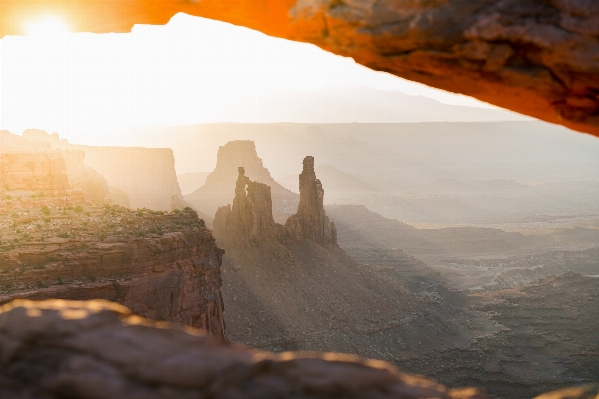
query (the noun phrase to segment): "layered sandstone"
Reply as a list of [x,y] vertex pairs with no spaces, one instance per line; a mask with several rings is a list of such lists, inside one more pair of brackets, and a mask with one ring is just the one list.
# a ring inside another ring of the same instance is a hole
[[120,303],[128,307],[135,313],[156,320],[163,320],[196,327],[218,337],[224,337],[223,303],[220,291],[222,251],[217,248],[211,233],[191,209],[171,214],[147,211],[134,212],[120,207],[85,206],[77,208],[48,208],[24,210],[0,217],[0,229],[3,233],[0,245],[0,302],[6,302],[16,298],[41,299],[55,298],[70,299],[104,299]]
[[85,153],[85,166],[91,168],[105,178],[108,186],[113,187],[118,190],[118,196],[112,196],[109,188],[107,198],[120,205],[124,205],[128,202],[121,193],[125,193],[130,207],[135,209],[142,208],[164,211],[170,211],[174,209],[181,209],[185,206],[177,180],[175,169],[175,160],[172,150],[167,148],[113,147],[101,147],[70,144],[65,140],[40,130],[30,129],[23,132],[23,137],[35,140],[42,140],[52,145],[54,149],[79,151]]
[[219,208],[216,212],[213,227],[214,234],[219,240],[220,245],[238,245],[249,242],[254,242],[270,234],[275,227],[272,210],[271,188],[265,184],[251,181],[245,174],[245,169],[239,166],[239,174],[232,206],[230,204]]
[[90,167],[84,164],[85,156],[85,152],[74,150],[59,150],[65,160],[67,169],[68,178],[71,185],[82,190],[86,201],[97,204],[103,204],[109,200],[109,189],[107,181],[102,175]]
[[84,196],[81,190],[72,188],[69,182],[65,160],[61,153],[53,151],[42,151],[38,152],[19,153],[13,152],[0,154],[0,191],[3,195],[0,199],[0,207],[5,210],[26,206],[31,203],[39,203],[43,205],[65,206],[83,202]]
[[329,220],[323,207],[324,190],[320,181],[316,177],[314,169],[314,158],[308,155],[303,161],[303,170],[299,177],[299,181],[300,201],[298,207],[297,213],[289,218],[285,224],[285,228],[292,238],[299,240],[304,239],[310,240],[322,244],[331,244],[336,245],[337,241],[337,233],[334,223]]
[[299,178],[300,201],[296,213],[288,218],[284,226],[275,222],[273,217],[271,193],[271,187],[265,184],[251,181],[246,175],[244,167],[239,167],[233,204],[218,208],[213,224],[215,236],[223,246],[240,247],[243,243],[276,240],[283,243],[305,240],[323,245],[329,244],[336,246],[336,231],[334,223],[329,220],[323,207],[324,190],[314,171],[314,158],[309,156],[304,159],[304,168]]
[[230,202],[236,194],[235,190],[239,167],[243,167],[248,178],[255,182],[264,184],[270,187],[272,203],[272,215],[277,223],[284,223],[287,218],[295,212],[298,202],[298,195],[284,188],[273,179],[268,169],[264,167],[262,159],[258,157],[254,141],[236,140],[219,147],[216,168],[208,175],[205,185],[183,198],[195,208],[207,215],[214,215],[218,208]]
[[[491,2],[484,0],[411,1],[265,0],[257,4],[243,0],[208,0],[183,2],[171,0],[151,4],[140,0],[126,0],[117,5],[100,2],[93,4],[52,0],[43,0],[43,9],[54,14],[67,16],[69,26],[76,31],[92,31],[96,32],[129,31],[134,24],[164,24],[178,12],[220,20],[256,29],[273,36],[312,43],[336,54],[351,57],[363,65],[445,90],[465,94],[496,105],[577,130],[599,135],[599,78],[599,6],[595,0],[504,0]],[[0,35],[23,34],[22,25],[11,23],[25,15],[39,12],[40,0],[3,0]]]

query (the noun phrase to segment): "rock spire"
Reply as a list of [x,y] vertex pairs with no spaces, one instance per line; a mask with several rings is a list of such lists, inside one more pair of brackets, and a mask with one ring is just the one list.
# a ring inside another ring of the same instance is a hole
[[337,233],[334,223],[329,220],[323,207],[324,190],[320,181],[316,176],[314,169],[314,157],[308,156],[303,159],[303,170],[299,177],[299,181],[300,201],[298,207],[297,213],[289,218],[285,225],[288,234],[294,239],[308,239],[321,244],[337,244]]
[[299,177],[300,191],[300,200],[296,214],[290,217],[284,226],[274,222],[272,210],[271,187],[265,184],[251,181],[246,175],[243,167],[238,167],[238,177],[235,190],[235,197],[232,204],[218,208],[213,224],[213,232],[220,245],[227,247],[235,247],[260,240],[269,239],[277,239],[281,242],[308,240],[321,244],[337,244],[337,235],[334,223],[329,220],[323,208],[324,191],[321,183],[316,177],[314,169],[314,158],[309,156],[304,159],[302,172]]
[[275,226],[272,209],[271,187],[265,184],[251,181],[245,174],[245,169],[239,166],[233,205],[222,206],[217,210],[213,225],[214,234],[221,245],[237,245],[243,242],[252,241],[269,234]]

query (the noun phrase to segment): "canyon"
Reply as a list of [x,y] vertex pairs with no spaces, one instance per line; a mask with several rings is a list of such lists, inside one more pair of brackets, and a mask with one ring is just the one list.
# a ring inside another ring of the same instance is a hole
[[[15,300],[110,300],[131,309],[115,308],[107,312],[130,313],[158,321],[191,327],[214,337],[274,352],[296,351],[342,352],[384,360],[409,373],[424,374],[448,386],[473,386],[483,388],[496,398],[531,397],[548,390],[592,382],[599,370],[592,354],[599,350],[592,321],[599,308],[596,293],[597,278],[578,273],[591,274],[596,268],[597,248],[576,250],[584,241],[590,245],[598,238],[595,229],[565,229],[548,234],[525,234],[481,227],[424,229],[386,218],[360,205],[326,205],[326,186],[318,179],[314,156],[305,157],[297,180],[296,209],[282,224],[274,220],[273,189],[267,184],[255,180],[240,163],[242,159],[264,179],[274,181],[258,156],[253,142],[230,142],[221,150],[216,174],[236,172],[236,180],[222,185],[229,199],[216,210],[211,232],[197,212],[187,208],[170,212],[145,209],[132,210],[116,205],[82,202],[84,189],[79,187],[80,203],[59,205],[49,195],[21,200],[2,198],[1,203],[19,203],[0,215],[0,282],[0,301],[7,310],[19,303],[51,313],[62,307],[87,309],[83,302],[11,302]],[[77,165],[82,176],[89,176],[88,193],[106,193],[100,173],[84,168],[82,151],[44,147],[38,154],[55,154],[59,173],[46,181],[56,181],[68,188]],[[0,380],[19,388],[28,380],[15,371],[38,363],[10,359]],[[109,378],[149,394],[154,390],[139,379],[131,384],[113,372]],[[61,392],[57,385],[36,385],[40,392]],[[471,390],[457,397],[483,398],[483,392]],[[335,355],[323,355],[323,370],[328,370]],[[440,389],[439,397],[454,397],[458,391]],[[562,242],[562,251],[545,251],[556,244],[547,237]],[[66,375],[44,370],[50,380]],[[253,351],[271,359],[293,355],[276,355]],[[222,344],[214,343],[215,352],[224,357]],[[48,358],[42,354],[37,367],[44,368]],[[52,317],[59,331],[65,321]],[[68,365],[71,348],[62,353]],[[31,357],[46,349],[33,347]],[[514,254],[507,262],[500,257],[507,253]],[[92,318],[97,310],[82,310]],[[106,395],[118,392],[102,387]],[[94,309],[117,305],[92,305]],[[100,369],[112,368],[109,360]]]

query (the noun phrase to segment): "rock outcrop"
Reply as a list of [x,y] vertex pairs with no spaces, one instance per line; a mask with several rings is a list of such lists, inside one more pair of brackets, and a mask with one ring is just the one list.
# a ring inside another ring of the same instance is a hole
[[[40,130],[31,129],[23,132],[23,137],[35,140],[42,140],[52,145],[54,149],[81,151],[85,154],[85,165],[96,171],[106,179],[108,186],[116,188],[128,195],[130,207],[134,209],[141,208],[164,211],[170,211],[174,209],[181,209],[185,207],[176,177],[174,156],[171,149],[163,148],[117,147],[100,147],[70,144],[64,139],[60,140],[58,135],[54,136]],[[125,201],[120,199],[118,203],[122,205]]]
[[387,363],[336,354],[275,354],[251,350],[219,341],[191,329],[170,328],[133,315],[125,307],[104,301],[79,302],[54,300],[41,302],[17,301],[0,308],[0,397],[38,399],[54,397],[100,398],[194,398],[198,397],[225,398],[325,398],[488,399],[487,395],[476,389],[450,389],[422,377],[403,374]]
[[243,167],[248,178],[255,182],[266,184],[270,187],[272,202],[272,213],[274,220],[280,223],[284,223],[290,215],[294,213],[299,200],[298,195],[284,188],[272,178],[268,169],[264,167],[262,160],[257,154],[254,141],[238,140],[229,142],[219,148],[216,168],[208,175],[205,185],[183,198],[195,209],[211,216],[224,204],[230,203],[232,198],[236,195],[235,189],[238,176],[238,167]]
[[239,174],[235,190],[235,197],[232,204],[218,208],[213,224],[214,236],[219,238],[219,244],[225,246],[234,245],[238,246],[244,243],[254,242],[271,234],[275,226],[272,211],[271,188],[265,184],[251,181],[245,174],[245,169],[239,166]]
[[102,204],[109,201],[109,189],[107,181],[102,175],[90,167],[84,164],[85,152],[76,150],[59,150],[65,160],[69,182],[73,187],[78,188],[83,191],[84,197],[86,201],[96,204]]
[[289,218],[284,227],[293,239],[307,239],[322,244],[337,244],[337,233],[334,223],[329,220],[323,207],[324,190],[320,181],[316,177],[314,169],[314,158],[308,155],[303,161],[303,170],[299,177],[299,181],[300,201],[298,207],[297,213]]
[[80,203],[84,200],[83,191],[70,187],[65,160],[60,153],[53,151],[39,151],[41,152],[17,153],[13,152],[0,154],[0,192],[2,196],[0,200],[0,207],[5,210],[26,206],[31,203],[41,203],[42,205],[65,206]]
[[[489,399],[485,392],[472,388],[450,389],[425,378],[402,373],[387,363],[332,353],[313,354],[289,353],[278,355],[233,345],[204,336],[196,330],[176,328],[155,323],[133,315],[121,305],[99,300],[86,302],[53,300],[40,302],[16,301],[0,308],[0,397],[16,399],[42,399],[56,397],[75,397],[83,399],[142,398],[154,399],[207,397],[221,399],[232,397],[242,399],[275,397],[285,399],[331,398],[400,399]],[[540,395],[537,399],[593,399],[599,392],[599,386],[595,384]]]
[[196,327],[218,337],[224,337],[223,303],[220,291],[222,252],[216,245],[210,231],[191,209],[169,214],[146,211],[134,212],[123,208],[91,206],[86,205],[78,208],[60,209],[55,208],[31,209],[0,217],[0,228],[2,235],[0,246],[0,302],[4,303],[16,298],[41,299],[57,298],[66,299],[105,299],[120,303],[130,308],[134,313],[156,320],[169,321]]
[[300,199],[296,214],[290,216],[284,226],[274,222],[272,209],[271,188],[265,184],[251,181],[246,175],[244,167],[239,167],[233,204],[218,208],[213,224],[214,234],[221,245],[239,247],[245,243],[256,244],[260,241],[270,241],[274,240],[284,243],[306,240],[323,245],[336,245],[336,231],[334,223],[329,220],[323,208],[324,191],[320,182],[316,177],[314,170],[314,158],[309,156],[304,159],[304,168],[299,178]]
[[[508,109],[599,136],[599,84],[599,6],[595,0],[504,0],[491,2],[484,0],[411,1],[265,0],[257,4],[243,0],[229,0],[225,6],[220,0],[208,0],[183,2],[171,0],[150,5],[136,0],[128,0],[117,6],[102,3],[84,4],[45,0],[44,5],[45,12],[72,16],[69,25],[77,31],[111,32],[129,31],[134,24],[164,24],[178,12],[220,20],[256,29],[273,36],[312,43],[336,54],[347,56],[368,67],[449,91],[465,94]],[[11,23],[31,7],[38,7],[38,0],[4,1],[0,37],[7,34],[23,34],[20,25]]]

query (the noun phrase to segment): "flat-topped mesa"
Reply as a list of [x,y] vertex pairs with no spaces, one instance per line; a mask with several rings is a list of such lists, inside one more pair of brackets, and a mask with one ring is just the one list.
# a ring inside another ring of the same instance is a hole
[[222,206],[217,210],[213,224],[213,233],[221,246],[236,245],[252,242],[270,233],[275,226],[272,210],[271,187],[265,184],[251,181],[245,174],[245,169],[239,166],[233,205]]
[[283,187],[273,179],[269,171],[264,165],[262,159],[258,157],[254,141],[242,140],[236,140],[219,147],[216,167],[208,176],[206,182],[202,187],[190,194],[185,196],[185,200],[195,208],[203,213],[213,215],[219,207],[230,202],[234,195],[234,189],[238,175],[238,167],[243,167],[247,177],[253,181],[268,185],[271,189],[272,199],[273,218],[280,223],[284,223],[288,217],[294,213],[298,203],[298,195]]
[[300,201],[298,207],[297,213],[289,218],[285,225],[288,235],[295,240],[308,239],[321,244],[337,244],[337,233],[334,223],[329,220],[323,206],[324,190],[320,181],[316,177],[314,169],[314,157],[308,156],[303,159],[303,170],[299,177],[299,181]]

